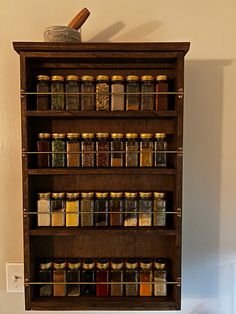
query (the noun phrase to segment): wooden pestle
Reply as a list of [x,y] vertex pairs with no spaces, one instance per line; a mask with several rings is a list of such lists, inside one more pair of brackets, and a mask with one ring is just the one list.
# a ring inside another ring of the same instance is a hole
[[82,26],[89,16],[90,14],[89,10],[86,8],[83,9],[72,19],[68,25],[70,27],[77,30]]

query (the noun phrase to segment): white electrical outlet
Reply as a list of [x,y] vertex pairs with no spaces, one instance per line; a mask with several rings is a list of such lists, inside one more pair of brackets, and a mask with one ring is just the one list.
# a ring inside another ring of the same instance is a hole
[[24,264],[22,263],[6,263],[6,276],[7,288],[7,292],[21,293],[24,292]]

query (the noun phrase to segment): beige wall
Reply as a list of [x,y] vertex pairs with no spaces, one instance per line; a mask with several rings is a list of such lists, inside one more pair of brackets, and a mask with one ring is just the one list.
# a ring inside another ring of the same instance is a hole
[[92,13],[82,32],[83,41],[191,41],[191,52],[187,55],[186,70],[185,124],[184,141],[185,163],[184,178],[183,273],[184,280],[183,295],[183,309],[180,313],[189,314],[236,314],[236,245],[235,226],[236,216],[235,193],[236,172],[235,157],[236,152],[235,137],[236,105],[236,35],[236,0],[200,0],[196,1],[186,0],[144,0],[127,1],[95,0],[82,1],[70,0],[0,0],[1,39],[0,58],[0,216],[0,314],[24,314],[23,294],[7,294],[5,282],[5,262],[22,261],[21,167],[20,152],[19,59],[12,47],[12,41],[40,41],[44,27],[57,24],[61,25],[66,24],[75,13],[86,5]]

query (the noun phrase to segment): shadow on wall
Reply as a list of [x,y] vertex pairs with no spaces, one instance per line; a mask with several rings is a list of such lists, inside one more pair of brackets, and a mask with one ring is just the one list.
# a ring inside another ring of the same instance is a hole
[[[129,31],[117,37],[116,37],[115,41],[120,42],[125,41],[123,42],[129,41],[131,37],[133,41],[143,41],[147,40],[146,36],[153,32],[159,27],[160,27],[161,23],[157,21],[148,21],[150,22],[141,25],[136,28]],[[90,42],[109,42],[112,37],[113,37],[122,30],[125,26],[126,25],[122,22],[120,21],[108,27],[89,40],[87,41]]]
[[[186,62],[185,103],[184,148],[184,210],[183,233],[183,277],[184,281],[183,290],[183,298],[199,298],[203,299],[207,298],[220,299],[220,290],[219,279],[220,275],[219,262],[219,226],[221,171],[222,129],[223,95],[223,89],[224,83],[223,79],[224,67],[229,66],[232,61],[228,60],[208,60],[199,61],[192,60]],[[212,314],[213,312],[204,306],[204,309],[200,303],[192,313],[201,313]],[[231,300],[231,305],[234,298],[233,291],[229,292]],[[230,307],[224,313],[233,313],[233,307]],[[217,306],[215,305],[215,313],[221,313]],[[231,306],[229,301],[227,306]]]

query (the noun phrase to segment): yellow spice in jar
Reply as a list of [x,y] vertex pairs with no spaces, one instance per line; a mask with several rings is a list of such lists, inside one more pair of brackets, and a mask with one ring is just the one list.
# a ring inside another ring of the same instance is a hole
[[[79,201],[77,200],[67,200],[66,203],[66,226],[69,227],[75,227],[79,226],[79,213],[78,215],[79,207]],[[68,213],[70,214],[67,214]]]

